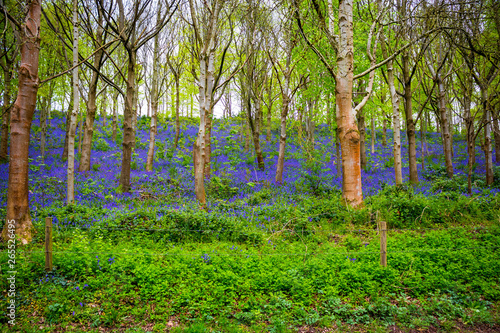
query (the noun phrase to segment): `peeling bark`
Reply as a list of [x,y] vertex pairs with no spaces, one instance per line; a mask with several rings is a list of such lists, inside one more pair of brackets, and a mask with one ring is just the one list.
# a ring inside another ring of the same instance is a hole
[[[7,221],[14,220],[15,228],[15,234],[19,237],[22,244],[26,244],[32,241],[32,231],[33,227],[29,210],[28,180],[29,164],[28,160],[29,152],[30,129],[35,109],[39,82],[38,75],[40,43],[41,7],[39,0],[32,0],[28,5],[28,9],[23,29],[19,32],[21,36],[21,60],[18,81],[19,81],[17,98],[11,111],[11,153],[10,153],[6,217]],[[8,223],[5,223],[2,233],[2,237],[6,242],[8,238]]]
[[360,134],[356,125],[356,120],[352,108],[353,64],[353,0],[339,0],[339,50],[337,55],[336,98],[339,114],[337,121],[339,125],[339,134],[342,156],[343,189],[342,195],[346,204],[353,207],[357,207],[363,204],[363,199],[361,177],[360,154]]

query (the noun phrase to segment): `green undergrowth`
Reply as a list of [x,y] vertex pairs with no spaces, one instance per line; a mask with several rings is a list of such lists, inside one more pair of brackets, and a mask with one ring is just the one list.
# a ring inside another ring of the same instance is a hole
[[[496,197],[465,197],[448,192],[426,197],[406,187],[386,187],[377,195],[366,198],[364,207],[358,210],[346,209],[337,193],[315,196],[300,194],[281,196],[278,189],[264,187],[249,198],[235,201],[223,200],[204,213],[194,205],[166,207],[165,202],[150,200],[118,203],[116,210],[78,205],[60,207],[54,206],[37,210],[34,220],[36,234],[31,245],[17,248],[17,328],[21,331],[89,331],[104,328],[123,331],[224,332],[290,332],[302,327],[312,328],[334,327],[340,332],[349,330],[352,325],[383,331],[392,325],[408,328],[453,328],[456,323],[498,325],[498,307],[500,300],[500,264],[498,253],[500,241],[500,200]],[[44,219],[52,215],[54,222],[54,271],[46,275],[43,251]],[[386,221],[388,226],[388,267],[381,267],[379,221]],[[6,250],[1,253],[2,272],[6,272]],[[6,273],[2,273],[0,285],[5,291]],[[5,324],[5,313],[0,313],[0,321]],[[6,294],[2,293],[0,301],[6,303]]]
[[73,327],[77,331],[89,326],[115,328],[125,325],[141,327],[150,323],[158,332],[168,328],[167,323],[175,323],[188,331],[225,331],[231,327],[238,331],[285,332],[301,326],[324,327],[361,324],[385,327],[395,324],[410,328],[434,327],[458,320],[466,324],[482,323],[493,324],[498,321],[493,307],[500,301],[500,263],[498,259],[500,228],[497,223],[473,227],[467,226],[436,230],[391,230],[388,235],[388,267],[384,268],[379,265],[379,236],[375,222],[365,225],[345,223],[325,231],[320,221],[331,219],[318,213],[317,218],[304,220],[301,233],[284,224],[282,229],[260,230],[259,239],[250,241],[227,238],[227,240],[189,239],[182,241],[156,237],[153,231],[117,230],[107,233],[83,229],[54,229],[54,271],[46,276],[44,269],[44,254],[40,242],[19,249],[17,255],[18,327],[31,328],[35,323],[44,322],[36,331],[49,331],[62,327]]

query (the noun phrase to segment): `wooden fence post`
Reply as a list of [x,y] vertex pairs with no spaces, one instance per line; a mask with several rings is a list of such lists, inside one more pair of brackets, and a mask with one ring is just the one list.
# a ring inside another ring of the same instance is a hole
[[52,218],[50,217],[46,217],[45,222],[45,268],[47,272],[51,272],[53,268],[52,263]]
[[388,266],[387,265],[387,227],[386,222],[382,221],[380,223],[380,264],[384,267]]

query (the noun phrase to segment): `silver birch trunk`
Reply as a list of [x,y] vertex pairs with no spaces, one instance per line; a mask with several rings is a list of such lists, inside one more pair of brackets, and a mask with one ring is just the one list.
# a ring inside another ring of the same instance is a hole
[[[157,123],[158,101],[158,72],[156,69],[158,68],[159,46],[159,33],[154,38],[153,63],[153,75],[152,79],[151,102],[151,110],[150,135],[148,151],[147,156],[146,167],[146,171],[151,172],[153,169],[154,154],[155,144],[155,137],[157,129]],[[159,21],[160,17],[161,9],[161,5],[159,2],[157,21]],[[149,112],[149,103],[148,105],[148,114]]]
[[77,68],[78,60],[78,47],[79,33],[78,10],[78,0],[73,0],[73,64],[74,68],[72,72],[73,78],[73,108],[71,111],[68,140],[68,150],[67,183],[67,204],[72,204],[74,201],[74,165],[75,157],[74,153],[75,149],[75,135],[78,111],[79,109],[79,89],[78,66]]

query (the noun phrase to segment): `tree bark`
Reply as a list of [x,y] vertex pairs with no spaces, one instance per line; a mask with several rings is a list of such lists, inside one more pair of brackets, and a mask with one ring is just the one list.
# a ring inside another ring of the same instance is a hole
[[[28,5],[28,10],[24,24],[24,29],[20,30],[21,40],[21,60],[18,79],[19,83],[17,99],[11,111],[11,146],[9,168],[6,221],[14,221],[15,233],[19,237],[22,244],[28,244],[32,239],[32,224],[29,209],[28,181],[29,163],[29,152],[30,130],[35,108],[39,82],[38,75],[40,43],[41,7],[39,0],[32,0]],[[7,243],[9,229],[6,222],[2,232],[2,237]]]
[[360,164],[362,169],[366,169],[367,165],[366,148],[366,129],[364,112],[361,110],[362,111],[358,113],[358,125],[360,140]]
[[[393,61],[391,60],[386,63],[387,73],[387,80],[389,88],[390,95],[392,107],[393,131],[393,151],[394,161],[395,181],[396,185],[402,185],[402,168],[401,145],[400,128],[401,124],[400,119],[400,101],[397,92],[395,88],[395,83]],[[388,56],[385,37],[381,33],[381,48],[384,58],[387,58]],[[385,134],[386,129],[384,129]],[[385,97],[382,98],[385,100]]]
[[122,161],[120,179],[120,184],[123,192],[128,192],[130,189],[130,173],[131,167],[132,149],[134,146],[134,142],[133,119],[135,110],[134,103],[136,94],[135,89],[136,75],[135,71],[137,52],[134,48],[133,50],[127,50],[128,56],[127,76],[126,87],[126,92],[124,110],[123,132],[122,153]]
[[342,195],[345,202],[348,206],[357,207],[363,204],[363,199],[361,179],[360,154],[360,134],[356,125],[356,120],[352,108],[353,65],[353,0],[339,0],[339,50],[337,56],[336,95],[336,102],[338,106],[339,114],[338,120],[342,157],[343,187]]
[[103,125],[103,129],[106,125],[107,117],[106,107],[107,109],[107,90],[105,87],[103,94],[103,96],[101,106],[101,114]]
[[[147,156],[146,167],[146,172],[151,172],[153,169],[154,154],[155,144],[155,137],[157,130],[157,124],[158,102],[159,99],[158,94],[158,71],[155,69],[158,68],[158,61],[160,48],[159,41],[159,33],[154,38],[153,61],[153,74],[152,79],[151,102],[151,107],[150,134],[149,144]],[[161,7],[161,2],[158,5],[157,23],[160,19]],[[148,105],[148,114],[149,112],[149,103]]]
[[409,55],[407,51],[403,51],[402,61],[403,65],[404,94],[405,104],[406,131],[408,140],[408,148],[409,166],[410,182],[413,186],[419,182],[418,177],[416,157],[416,147],[415,128],[415,124],[413,119],[412,104],[412,100],[411,79],[409,69]]
[[46,143],[47,125],[48,108],[49,108],[48,102],[48,98],[44,96],[42,96],[39,101],[40,101],[40,120],[41,134],[40,147],[42,159],[43,161],[45,158]]
[[117,115],[117,111],[118,105],[117,101],[119,92],[118,91],[115,91],[114,95],[113,93],[113,111],[112,109],[113,114],[112,123],[112,138],[113,142],[116,142],[117,130],[117,121],[118,123]]
[[255,113],[256,117],[255,118],[255,122],[253,122],[251,114],[251,105],[249,100],[248,105],[247,111],[250,128],[253,135],[253,139],[255,152],[257,157],[258,167],[260,170],[264,170],[265,168],[262,152],[260,145],[260,136],[259,138],[260,130],[260,110],[261,104],[260,106],[260,101],[258,98],[255,100],[256,108]]
[[498,115],[493,119],[494,141],[495,139],[495,158],[497,163],[500,163],[500,129]]
[[289,103],[288,96],[289,78],[287,78],[287,85],[286,89],[287,93],[283,97],[281,114],[280,121],[280,131],[279,148],[279,152],[276,173],[275,181],[278,183],[282,183],[283,181],[284,161],[285,157],[286,141],[286,123],[288,112]]
[[180,121],[179,117],[180,101],[180,75],[178,72],[175,78],[176,97],[175,114],[175,141],[174,145],[177,150],[180,133]]
[[[63,152],[61,157],[63,161],[67,160],[68,156],[68,145],[70,129],[71,115],[73,110],[74,104],[74,97],[73,99],[74,93],[74,87],[73,78],[71,75],[70,86],[71,84],[70,97],[69,101],[70,100],[68,108],[66,115],[65,130],[65,138]],[[75,128],[75,133],[76,131],[76,126]]]
[[375,152],[375,140],[376,136],[375,127],[375,118],[372,114],[371,121],[371,153],[374,154]]
[[453,177],[454,169],[453,171],[452,156],[452,148],[450,130],[449,122],[446,107],[446,94],[444,86],[440,73],[436,73],[435,79],[438,89],[438,102],[441,121],[441,126],[442,132],[445,161],[447,175],[449,178]]
[[[97,88],[99,76],[98,72],[93,71],[89,85],[87,104],[87,110],[84,128],[83,129],[83,139],[81,147],[81,151],[79,168],[79,172],[90,171],[92,143],[94,127],[94,123],[97,106],[96,107],[97,93]],[[102,15],[99,15],[99,24],[96,35],[97,47],[103,44],[102,37],[103,33],[102,24]],[[103,55],[103,50],[101,49],[95,53],[93,64],[94,68],[99,69],[101,64],[101,60]]]
[[74,203],[74,164],[75,158],[74,153],[75,149],[75,137],[77,117],[79,106],[79,89],[78,66],[77,68],[78,60],[79,25],[78,20],[78,0],[73,0],[73,64],[74,68],[72,72],[72,79],[73,85],[72,89],[73,93],[73,110],[71,110],[68,138],[68,147],[67,186],[67,205]]
[[491,115],[490,104],[488,100],[487,87],[480,86],[481,91],[482,103],[485,116],[484,118],[485,124],[484,129],[485,139],[483,149],[485,156],[486,179],[486,183],[488,186],[493,184],[494,180],[493,166],[492,157],[491,130]]
[[10,114],[11,112],[9,108],[10,107],[11,93],[11,83],[13,71],[13,63],[7,62],[6,67],[4,71],[4,92],[3,99],[2,118],[2,122],[0,144],[0,162],[7,161],[9,132]]

